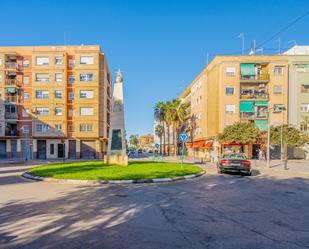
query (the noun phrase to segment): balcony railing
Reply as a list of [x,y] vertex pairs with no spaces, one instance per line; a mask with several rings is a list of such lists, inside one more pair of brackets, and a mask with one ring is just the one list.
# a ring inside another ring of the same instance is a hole
[[17,113],[13,113],[5,112],[5,119],[17,119],[18,116]]
[[15,62],[6,62],[5,65],[6,70],[7,69],[19,70],[22,68]]
[[258,119],[267,119],[267,112],[241,112],[240,114],[240,118],[243,119],[251,120]]
[[263,73],[265,74],[259,74],[252,76],[240,75],[240,80],[243,81],[257,82],[260,81],[269,81],[269,77],[270,78],[268,73]]
[[269,94],[267,93],[260,93],[254,92],[256,93],[252,92],[254,93],[240,93],[240,99],[269,99]]
[[10,86],[15,86],[19,84],[17,83],[19,83],[17,79],[6,79],[5,81],[5,85]]
[[17,102],[18,100],[18,96],[5,96],[5,102]]
[[5,136],[18,136],[18,131],[16,130],[6,130],[5,132]]

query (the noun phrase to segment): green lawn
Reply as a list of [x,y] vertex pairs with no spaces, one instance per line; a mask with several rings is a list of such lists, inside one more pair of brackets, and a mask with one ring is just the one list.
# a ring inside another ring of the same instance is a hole
[[128,179],[132,180],[137,179],[160,178],[173,177],[199,173],[199,172],[203,171],[198,167],[187,164],[184,164],[182,170],[180,164],[176,163],[141,161],[130,161],[128,166],[110,165],[106,165],[100,161],[89,161],[87,162],[74,162],[50,164],[39,166],[30,170],[33,174],[44,177],[51,177],[61,179],[107,180],[121,180]]

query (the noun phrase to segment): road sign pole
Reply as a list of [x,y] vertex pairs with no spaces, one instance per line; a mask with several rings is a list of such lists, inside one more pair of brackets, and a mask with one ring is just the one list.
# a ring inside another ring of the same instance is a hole
[[181,164],[181,169],[183,169],[183,165],[184,153],[184,141],[182,141],[182,151]]

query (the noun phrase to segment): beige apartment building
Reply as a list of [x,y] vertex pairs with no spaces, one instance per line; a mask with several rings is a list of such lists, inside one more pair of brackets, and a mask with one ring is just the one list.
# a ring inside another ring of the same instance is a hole
[[[189,154],[193,154],[200,157],[209,156],[208,152],[219,133],[221,133],[226,126],[239,122],[252,122],[263,131],[267,129],[268,122],[267,109],[272,108],[269,119],[270,125],[280,125],[287,122],[288,118],[288,111],[280,111],[288,106],[288,57],[284,55],[253,55],[251,56],[216,56],[211,62],[192,82],[188,87],[179,97],[185,102],[190,101],[190,108],[188,118],[188,126],[192,135],[190,143],[188,145]],[[259,145],[248,145],[241,148],[250,156],[254,156],[258,149]],[[220,150],[229,149],[234,146],[240,146],[235,144],[225,144],[220,146]]]
[[30,159],[63,158],[102,158],[106,151],[109,126],[111,98],[111,77],[106,58],[98,45],[82,46],[48,46],[14,47],[0,47],[0,95],[1,99],[0,108],[0,158],[19,158]]

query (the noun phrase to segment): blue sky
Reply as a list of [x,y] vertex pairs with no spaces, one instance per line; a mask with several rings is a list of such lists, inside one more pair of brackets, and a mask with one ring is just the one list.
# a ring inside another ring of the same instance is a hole
[[[113,76],[119,67],[124,71],[125,105],[127,134],[142,134],[153,130],[153,106],[157,101],[175,98],[205,66],[207,52],[211,56],[218,54],[229,54],[241,51],[241,43],[238,37],[240,32],[244,32],[247,49],[253,39],[257,39],[257,45],[266,40],[309,8],[309,0],[241,0],[229,1],[225,0],[203,1],[188,0],[126,1],[97,1],[93,0],[81,1],[60,1],[55,0],[51,1],[17,0],[13,1],[1,1],[1,29],[0,46],[21,45],[62,45],[64,41],[64,33],[67,33],[67,44],[100,44],[108,59]],[[288,42],[295,39],[299,45],[309,44],[309,14],[281,34],[281,46],[286,49],[293,44]],[[270,52],[276,52],[277,44],[272,40],[262,46]]]

